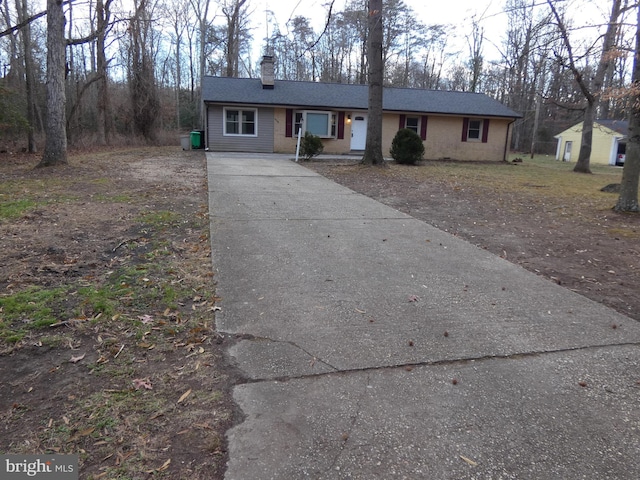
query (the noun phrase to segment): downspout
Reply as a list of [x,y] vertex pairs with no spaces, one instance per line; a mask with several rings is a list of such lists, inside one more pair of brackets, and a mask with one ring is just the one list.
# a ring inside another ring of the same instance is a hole
[[205,151],[209,151],[208,138],[209,129],[208,120],[209,117],[208,112],[208,104],[205,102],[203,102],[204,118],[204,143]]
[[517,118],[514,118],[507,126],[507,134],[506,134],[504,150],[503,155],[503,161],[507,161],[507,154],[509,146],[509,141],[511,137],[510,133],[511,129],[511,127],[517,120]]

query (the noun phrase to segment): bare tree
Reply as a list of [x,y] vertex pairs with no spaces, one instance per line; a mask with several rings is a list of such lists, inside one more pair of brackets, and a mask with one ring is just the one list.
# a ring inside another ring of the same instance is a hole
[[[197,77],[201,86],[201,83],[206,71],[207,47],[207,35],[210,24],[209,16],[209,12],[211,0],[190,0],[191,5],[195,12],[197,20],[198,30],[198,63],[199,69]],[[196,103],[196,116],[199,120],[198,123],[204,125],[204,111],[202,111],[202,89],[200,89],[199,101],[196,102],[195,88],[196,78],[194,70],[193,54],[189,55],[190,68],[192,101]],[[193,49],[193,44],[192,40],[193,32],[188,28],[187,33],[189,40],[189,48]]]
[[614,210],[622,212],[640,212],[640,207],[638,201],[638,192],[640,173],[640,53],[640,6],[637,6],[637,13],[636,37],[632,79],[629,119],[629,127],[626,154],[621,183],[621,191]]
[[129,84],[133,113],[133,119],[135,131],[149,141],[156,141],[156,126],[160,110],[160,103],[155,79],[153,57],[151,53],[150,37],[151,33],[150,10],[146,0],[135,1],[135,12],[130,21],[129,31],[131,43],[130,48]]
[[[30,23],[25,23],[25,25],[20,31],[22,42],[22,49],[24,57],[25,86],[26,94],[28,131],[27,132],[28,151],[32,153],[38,152],[35,139],[34,128],[36,117],[35,106],[35,66],[33,61],[32,48],[32,40],[31,27]],[[18,13],[18,22],[22,24],[28,17],[28,8],[26,0],[17,0],[16,5]]]
[[43,167],[67,163],[67,140],[65,114],[66,97],[65,88],[65,49],[66,45],[64,33],[65,21],[62,0],[48,0],[47,5],[47,109],[45,127],[46,138],[43,156],[38,166]]
[[225,2],[221,10],[225,16],[227,24],[226,59],[226,77],[237,77],[239,72],[239,65],[242,40],[242,36],[245,32],[246,28],[245,24],[247,20],[247,13],[246,8],[243,8],[247,0],[233,0]]
[[108,27],[110,20],[110,7],[113,0],[97,0],[96,7],[97,38],[96,53],[96,66],[98,98],[97,99],[97,140],[100,145],[106,145],[109,141],[112,131],[112,119],[110,114],[109,85],[108,70],[107,72],[108,62],[106,56],[106,46]]
[[385,165],[382,150],[383,91],[384,67],[382,54],[383,38],[383,11],[382,0],[369,0],[368,8],[369,22],[369,33],[368,52],[369,74],[368,117],[365,151],[361,163],[371,165]]
[[619,26],[618,21],[621,11],[621,0],[612,0],[612,6],[607,29],[604,36],[601,56],[591,83],[585,76],[583,71],[578,67],[566,26],[554,5],[552,0],[546,0],[557,22],[561,37],[565,45],[567,53],[566,62],[586,101],[583,123],[580,153],[573,171],[583,173],[591,173],[590,166],[590,159],[592,147],[593,125],[598,98],[602,91],[606,73],[609,69]]
[[484,30],[474,17],[472,24],[472,33],[467,39],[470,54],[469,59],[469,68],[471,75],[469,88],[471,92],[478,92],[480,88],[481,78],[484,60],[483,55]]

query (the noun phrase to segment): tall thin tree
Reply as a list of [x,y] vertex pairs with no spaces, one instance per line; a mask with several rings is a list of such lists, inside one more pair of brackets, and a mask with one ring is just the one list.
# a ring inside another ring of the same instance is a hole
[[620,194],[614,210],[622,212],[640,212],[640,207],[638,201],[638,193],[640,174],[640,57],[640,6],[637,6],[637,13],[635,52],[634,56],[630,104],[628,140],[627,143],[625,163],[623,169]]
[[98,143],[105,146],[109,141],[112,131],[112,119],[110,114],[109,85],[108,70],[107,72],[108,63],[106,55],[106,44],[108,29],[110,18],[110,7],[113,0],[97,0],[96,7],[97,26],[96,67],[98,78],[97,119],[97,133]]
[[65,20],[62,0],[47,0],[47,107],[45,127],[46,140],[43,155],[38,166],[43,167],[67,163],[67,138],[65,114],[66,99],[65,86],[65,50],[66,44],[64,34]]
[[[26,93],[28,132],[27,130],[28,149],[29,153],[37,153],[37,148],[35,137],[35,130],[36,114],[35,110],[36,106],[35,93],[35,66],[33,60],[31,33],[31,27],[30,23],[26,23],[24,27],[20,30],[24,59],[25,85]],[[16,1],[16,6],[18,13],[18,21],[22,24],[29,16],[27,1],[25,0]]]
[[368,52],[369,74],[368,115],[365,151],[361,163],[371,165],[384,165],[384,159],[382,149],[383,96],[383,88],[384,68],[382,48],[383,42],[383,10],[382,0],[369,0],[368,8],[369,22],[369,33]]
[[566,46],[568,67],[586,100],[579,157],[574,168],[574,172],[591,173],[590,166],[590,159],[592,147],[593,127],[594,117],[598,99],[602,91],[606,74],[613,59],[612,51],[614,50],[619,26],[618,21],[621,11],[621,0],[612,0],[612,6],[607,28],[604,36],[601,55],[595,73],[591,82],[577,66],[567,28],[554,5],[552,0],[546,0],[558,24],[562,40]]

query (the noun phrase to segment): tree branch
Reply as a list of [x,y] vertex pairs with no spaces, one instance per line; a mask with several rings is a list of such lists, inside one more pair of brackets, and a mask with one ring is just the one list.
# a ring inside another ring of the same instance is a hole
[[16,25],[9,28],[1,32],[0,33],[0,38],[11,34],[18,30],[23,28],[39,18],[45,16],[48,12],[45,10],[30,17]]
[[301,56],[308,51],[312,50],[320,41],[326,32],[329,26],[332,14],[332,10],[335,2],[335,0],[332,0],[330,6],[329,4],[329,9],[326,22],[324,28],[322,32],[315,41],[311,45],[307,47]]

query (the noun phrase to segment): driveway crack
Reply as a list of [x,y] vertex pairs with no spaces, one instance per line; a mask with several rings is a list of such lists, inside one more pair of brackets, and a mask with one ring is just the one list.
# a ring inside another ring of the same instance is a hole
[[353,432],[359,421],[361,414],[363,400],[367,393],[367,391],[370,387],[370,377],[368,374],[365,379],[365,384],[360,394],[356,403],[355,411],[351,418],[347,431],[343,432],[341,436],[341,443],[339,448],[331,463],[327,468],[324,473],[330,477],[332,476],[331,474],[337,467],[338,462],[346,449]]

